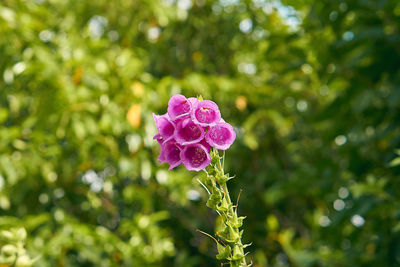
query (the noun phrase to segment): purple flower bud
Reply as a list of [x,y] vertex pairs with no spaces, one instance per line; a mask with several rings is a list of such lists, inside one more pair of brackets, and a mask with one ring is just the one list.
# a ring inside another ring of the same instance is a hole
[[[165,140],[169,138],[174,134],[175,128],[174,124],[171,121],[168,115],[168,114],[161,115],[157,115],[153,113],[153,117],[156,125],[156,127],[161,138],[154,138],[155,139],[161,139]],[[156,137],[158,135],[154,136]]]
[[199,124],[200,125],[205,126],[209,126],[214,125],[220,121],[221,117],[221,115],[218,106],[212,101],[208,100],[204,100],[199,102],[194,107],[191,113],[191,116],[194,122]]
[[186,118],[178,123],[176,127],[175,136],[176,141],[181,145],[185,145],[197,143],[203,139],[205,134],[203,127],[194,123],[191,119],[192,118]]
[[190,112],[192,107],[191,105],[191,101],[187,100],[185,96],[179,94],[175,94],[177,95],[172,96],[169,101],[168,103],[168,107],[167,111],[171,119],[174,120],[189,113]]
[[161,147],[161,151],[160,155],[158,159],[159,162],[164,163],[166,162],[170,164],[169,171],[182,163],[181,156],[181,147],[172,137],[171,139],[167,140],[163,143]]
[[183,163],[188,170],[199,171],[203,169],[209,165],[211,161],[211,158],[207,150],[203,145],[199,144],[191,144],[193,145],[189,145],[185,146],[181,152],[181,158]]
[[234,141],[236,137],[236,135],[234,131],[232,126],[228,123],[224,122],[221,122],[213,126],[210,127],[205,136],[206,141],[213,147],[218,149],[221,150],[225,150],[229,148]]

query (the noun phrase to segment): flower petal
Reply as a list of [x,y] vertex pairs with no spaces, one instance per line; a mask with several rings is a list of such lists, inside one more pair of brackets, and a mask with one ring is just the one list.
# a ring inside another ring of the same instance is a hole
[[156,126],[157,129],[162,138],[166,140],[167,139],[171,137],[174,133],[175,129],[175,127],[170,118],[168,114],[161,115],[157,115],[153,113],[153,116]]
[[190,102],[193,108],[198,102],[199,104],[199,100],[195,97],[189,97],[188,99]]
[[181,164],[182,162],[180,155],[181,153],[181,147],[175,140],[171,138],[171,139],[167,140],[162,144],[161,148],[161,152],[159,157],[158,160],[162,163],[166,162],[170,164],[170,170]]
[[220,121],[221,117],[221,115],[218,106],[212,101],[208,100],[204,100],[199,102],[194,107],[191,113],[191,116],[194,122],[199,124],[200,125],[205,126],[209,126],[214,125]]
[[211,158],[207,150],[203,145],[199,144],[191,144],[193,145],[189,145],[185,146],[181,152],[181,158],[183,163],[188,170],[199,171],[203,169],[209,165],[211,161]]
[[167,111],[171,119],[174,120],[184,115],[189,114],[192,108],[191,102],[184,96],[179,94],[175,94],[177,95],[172,96],[169,101],[168,104],[168,109]]
[[197,143],[203,139],[205,134],[203,127],[194,123],[191,119],[192,118],[186,118],[178,123],[176,127],[175,135],[175,139],[179,144],[184,145],[192,144]]
[[236,136],[232,126],[229,123],[221,122],[213,126],[210,127],[205,136],[206,141],[213,147],[218,149],[221,150],[225,150],[229,148],[235,140]]

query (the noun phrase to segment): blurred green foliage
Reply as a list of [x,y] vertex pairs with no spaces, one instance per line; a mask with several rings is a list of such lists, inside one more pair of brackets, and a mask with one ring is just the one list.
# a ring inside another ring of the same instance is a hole
[[[225,119],[237,127],[238,138],[227,154],[227,168],[238,177],[229,184],[234,195],[243,189],[239,214],[246,215],[244,243],[254,242],[248,249],[255,266],[400,266],[400,168],[397,150],[400,146],[400,2],[395,0],[350,0],[344,1],[288,0],[218,0],[113,0],[1,0],[0,8],[0,229],[7,230],[23,227],[27,232],[25,248],[31,259],[39,256],[36,266],[217,266],[215,245],[212,240],[198,233],[196,229],[212,232],[217,216],[204,206],[207,195],[196,180],[197,175],[180,168],[169,173],[166,166],[157,162],[158,147],[152,139],[155,132],[151,113],[164,113],[170,96],[178,92],[188,96],[201,95],[218,103]],[[0,241],[3,248],[9,243]]]

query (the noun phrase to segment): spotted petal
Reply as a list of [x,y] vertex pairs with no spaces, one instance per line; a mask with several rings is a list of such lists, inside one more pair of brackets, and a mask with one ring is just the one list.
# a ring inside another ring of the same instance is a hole
[[160,155],[158,159],[160,163],[165,163],[165,162],[170,164],[169,170],[170,170],[178,166],[182,163],[181,156],[181,147],[172,137],[171,139],[167,140],[163,143],[161,147],[161,151]]
[[185,146],[181,152],[181,158],[184,165],[188,170],[199,171],[203,169],[209,165],[211,161],[211,158],[207,150],[203,145],[199,144],[191,144],[193,145],[189,145]]
[[199,102],[193,107],[191,114],[191,116],[194,122],[200,125],[205,126],[210,126],[214,125],[220,121],[221,117],[221,115],[218,106],[212,101],[208,100],[204,100]]
[[179,144],[184,145],[192,144],[200,142],[204,137],[205,133],[203,128],[199,125],[194,123],[191,119],[192,118],[186,118],[178,123],[176,127],[175,135],[175,139]]
[[225,150],[229,148],[235,140],[236,136],[232,126],[228,123],[224,122],[220,122],[220,123],[210,127],[205,136],[206,141],[213,147],[218,149],[221,150]]

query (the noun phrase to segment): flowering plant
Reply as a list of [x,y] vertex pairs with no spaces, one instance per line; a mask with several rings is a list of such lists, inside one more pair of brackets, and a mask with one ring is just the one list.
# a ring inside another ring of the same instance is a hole
[[[237,137],[231,125],[223,120],[217,104],[209,100],[199,100],[195,97],[188,98],[178,94],[171,97],[168,103],[167,113],[163,115],[153,115],[158,132],[153,138],[159,142],[161,150],[158,160],[162,163],[168,163],[170,170],[182,164],[189,170],[196,171],[202,170],[206,172],[205,183],[200,182],[210,195],[206,205],[218,213],[223,222],[221,229],[216,234],[217,238],[198,230],[214,239],[217,244],[218,253],[217,260],[228,260],[230,266],[247,266],[244,250],[245,246],[241,241],[243,230],[239,230],[243,223],[244,217],[237,216],[237,203],[233,206],[226,183],[232,177],[224,173],[224,160],[225,152],[232,144]],[[222,157],[219,150],[223,151]]]

